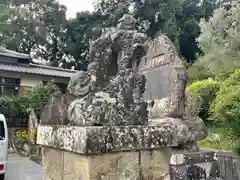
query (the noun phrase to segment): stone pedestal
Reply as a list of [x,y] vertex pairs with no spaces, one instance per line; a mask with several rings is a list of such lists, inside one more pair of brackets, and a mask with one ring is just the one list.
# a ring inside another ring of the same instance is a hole
[[[60,126],[40,125],[38,129],[38,136],[37,143],[43,146],[43,162],[46,176],[54,180],[102,180],[149,180],[170,179],[169,174],[169,164],[171,149],[181,143],[190,138],[191,133],[187,133],[188,129],[181,128],[178,126],[169,125],[157,126],[109,126]],[[201,138],[201,133],[197,137]]]
[[169,168],[170,148],[165,148],[157,150],[147,150],[141,151],[141,150],[126,152],[122,152],[108,153],[92,155],[83,155],[57,149],[53,149],[45,147],[43,150],[44,154],[43,161],[44,159],[44,167],[45,173],[48,179],[57,180],[122,180],[147,180],[170,179],[169,174]]

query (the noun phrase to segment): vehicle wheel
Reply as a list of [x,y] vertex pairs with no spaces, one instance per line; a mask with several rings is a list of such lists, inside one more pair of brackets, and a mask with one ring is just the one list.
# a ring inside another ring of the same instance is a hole
[[0,175],[0,180],[4,180],[5,178],[5,174],[1,174],[3,175]]

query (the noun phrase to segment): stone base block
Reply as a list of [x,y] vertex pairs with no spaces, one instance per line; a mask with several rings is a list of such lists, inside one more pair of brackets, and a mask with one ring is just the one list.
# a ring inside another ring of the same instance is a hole
[[60,150],[57,150],[49,148],[42,148],[43,164],[45,176],[45,180],[52,179],[54,178],[54,180],[62,180],[63,178],[63,173],[64,161],[63,156],[64,158],[64,152]]
[[145,126],[53,126],[41,125],[38,127],[37,140],[37,144],[41,145],[69,151],[82,154],[93,154],[113,152],[140,150],[147,149],[147,150],[152,149],[152,150],[160,148],[178,146],[179,144],[183,144],[201,139],[204,137],[204,133],[200,132],[196,130],[190,131],[188,126],[182,123],[176,124],[169,123],[164,123],[159,125]]
[[121,180],[170,180],[169,173],[169,165],[170,149],[166,148],[158,150],[150,151],[145,150],[143,151],[118,152],[116,153],[107,153],[103,154],[86,156],[67,151],[64,151],[56,149],[44,148],[44,167],[46,175],[49,179],[56,180]]
[[170,148],[164,148],[160,150],[146,151],[141,151],[141,175],[143,180],[170,180],[169,169],[169,162],[171,151],[170,153]]

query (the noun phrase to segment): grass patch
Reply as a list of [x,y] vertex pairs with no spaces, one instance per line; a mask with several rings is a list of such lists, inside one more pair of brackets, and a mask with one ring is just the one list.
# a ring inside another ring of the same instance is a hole
[[234,143],[232,139],[230,139],[230,137],[226,135],[225,130],[226,129],[214,127],[208,127],[208,136],[204,139],[200,141],[198,143],[201,148],[212,149],[214,149],[224,151],[232,151],[234,147]]

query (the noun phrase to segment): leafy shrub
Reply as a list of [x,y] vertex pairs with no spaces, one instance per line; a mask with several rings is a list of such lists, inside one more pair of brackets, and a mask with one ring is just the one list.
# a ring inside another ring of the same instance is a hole
[[201,118],[205,120],[210,116],[209,114],[209,110],[212,102],[215,98],[216,96],[216,92],[217,92],[219,88],[219,82],[211,79],[206,79],[208,80],[197,81],[188,86],[187,91],[187,95],[189,110],[190,110],[192,115],[197,115],[201,117]]
[[53,83],[55,82],[50,82],[45,85],[41,84],[31,89],[31,90],[28,97],[29,106],[28,108],[29,112],[30,110],[34,110],[34,111],[38,117],[39,117],[44,107],[47,103],[52,94],[58,90],[58,87]]
[[194,83],[192,82],[204,80],[210,78],[214,78],[214,75],[206,68],[202,62],[201,58],[200,58],[193,64],[188,69],[188,79],[189,83]]
[[36,129],[26,129],[24,130],[19,130],[11,133],[10,135],[10,139],[11,145],[15,151],[25,155],[30,155],[30,156],[36,153],[37,148],[36,141],[37,133]]
[[17,115],[22,114],[26,114],[27,112],[27,108],[28,102],[26,98],[10,97],[5,96],[1,96],[0,99],[0,111],[5,114]]
[[14,97],[0,96],[0,112],[7,115],[9,114],[11,115],[28,116],[31,110],[33,110],[37,115],[39,117],[44,106],[49,100],[50,96],[56,91],[58,90],[57,86],[53,83],[55,82],[51,82],[44,85],[40,85],[33,88],[32,89],[28,97]]
[[[235,71],[230,77],[223,81],[221,83],[219,91],[217,93],[216,97],[211,106],[211,110],[212,114],[211,118],[217,122],[220,126],[224,127],[225,131],[224,134],[228,135],[229,136],[235,141],[237,141],[240,137],[240,70]],[[240,147],[236,147],[237,150]]]

